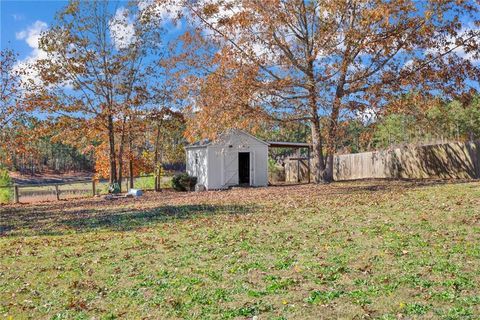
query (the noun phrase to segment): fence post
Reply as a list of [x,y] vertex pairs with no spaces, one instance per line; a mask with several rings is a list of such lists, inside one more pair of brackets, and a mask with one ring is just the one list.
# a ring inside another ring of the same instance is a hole
[[14,185],[14,203],[17,204],[19,203],[19,189],[17,185]]
[[310,156],[311,158],[310,146],[306,149],[308,149],[307,153],[308,161],[308,182],[310,185],[311,181],[311,161]]
[[92,197],[95,197],[96,193],[96,187],[95,178],[93,178],[92,181]]
[[55,186],[55,190],[56,200],[58,201],[60,200],[60,196],[59,187],[57,183]]

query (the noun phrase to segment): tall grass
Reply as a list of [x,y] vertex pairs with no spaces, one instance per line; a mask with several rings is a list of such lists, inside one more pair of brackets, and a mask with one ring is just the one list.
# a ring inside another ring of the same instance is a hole
[[0,203],[4,204],[5,203],[9,203],[11,200],[13,196],[12,188],[6,188],[7,186],[11,186],[12,182],[8,172],[9,171],[3,168],[0,168]]

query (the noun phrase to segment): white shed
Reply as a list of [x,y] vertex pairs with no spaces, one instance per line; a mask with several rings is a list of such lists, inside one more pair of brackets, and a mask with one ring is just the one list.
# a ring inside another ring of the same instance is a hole
[[267,186],[268,182],[268,151],[269,143],[261,140],[241,130],[234,129],[221,135],[214,141],[204,140],[186,147],[186,170],[189,175],[197,177],[197,183],[205,186],[206,189],[222,189],[238,185],[263,186]]

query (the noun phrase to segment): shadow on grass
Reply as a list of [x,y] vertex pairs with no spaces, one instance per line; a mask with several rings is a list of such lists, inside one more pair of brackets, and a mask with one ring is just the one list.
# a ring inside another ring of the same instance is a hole
[[462,184],[475,183],[480,181],[480,179],[387,179],[383,178],[381,179],[360,179],[335,181],[331,183],[322,183],[318,184],[312,183],[287,183],[270,185],[269,188],[277,189],[294,190],[295,188],[307,186],[311,185],[320,187],[325,195],[337,195],[355,193],[400,190],[406,190],[427,187],[438,186],[452,184]]
[[256,206],[232,205],[218,205],[199,204],[195,205],[166,205],[151,209],[143,210],[112,208],[106,210],[90,209],[75,210],[65,213],[53,210],[23,210],[19,209],[8,213],[0,213],[0,236],[11,236],[60,235],[75,232],[87,232],[99,230],[124,231],[129,231],[175,220],[192,219],[217,215],[244,215],[255,211]]

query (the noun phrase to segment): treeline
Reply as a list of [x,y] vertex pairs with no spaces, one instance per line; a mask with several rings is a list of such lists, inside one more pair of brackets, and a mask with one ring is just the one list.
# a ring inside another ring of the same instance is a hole
[[32,174],[48,172],[62,173],[71,172],[92,172],[94,169],[94,161],[93,154],[82,154],[73,146],[60,143],[53,143],[47,138],[43,137],[32,146],[30,148],[29,152],[22,152],[11,154],[11,161],[7,168],[12,171],[17,171],[24,174]]
[[95,164],[93,152],[84,152],[73,145],[63,143],[54,139],[54,131],[45,131],[48,121],[43,121],[22,115],[17,118],[2,129],[1,134],[2,141],[0,144],[0,162],[4,168],[24,174],[34,174],[46,172],[64,173],[71,171],[82,171],[93,172]]
[[[64,129],[65,125],[60,119],[52,120],[39,120],[34,118],[20,117],[2,129],[2,142],[0,146],[0,162],[4,168],[26,174],[34,174],[47,172],[63,173],[75,171],[95,172],[98,178],[108,178],[109,172],[108,152],[105,147],[101,137],[91,137],[81,136],[81,133]],[[180,113],[155,111],[147,118],[137,119],[136,125],[142,128],[135,132],[135,137],[130,138],[130,142],[125,148],[124,156],[118,161],[121,165],[123,177],[137,176],[147,173],[153,173],[155,166],[173,170],[181,168],[184,162],[184,152],[183,148],[186,142],[183,133],[185,129],[183,117]],[[68,141],[65,135],[71,135],[72,140],[65,144],[60,141]],[[120,139],[121,133],[115,135]],[[79,122],[87,120],[78,119]]]
[[354,153],[382,149],[405,144],[419,144],[442,143],[449,141],[463,141],[480,139],[480,98],[479,94],[465,95],[460,99],[448,101],[427,97],[421,97],[417,94],[412,94],[402,99],[397,101],[377,114],[370,113],[367,118],[355,119],[342,123],[340,132],[342,137],[336,150],[341,153]]
[[[449,141],[470,141],[480,139],[480,95],[464,96],[460,99],[451,101],[443,101],[439,99],[421,97],[418,93],[407,95],[407,96],[377,113],[371,110],[367,112],[353,116],[339,123],[339,139],[336,147],[337,153],[356,153],[388,148],[408,144],[420,144],[443,143]],[[262,129],[257,133],[266,140],[277,141],[296,141],[301,142],[310,141],[309,128],[308,123],[286,123],[266,129]],[[272,158],[279,159],[292,155],[293,150],[286,148],[279,148],[270,150]],[[329,118],[322,118],[320,123],[325,124]],[[307,151],[302,150],[304,157]],[[324,131],[327,126],[323,126]]]

